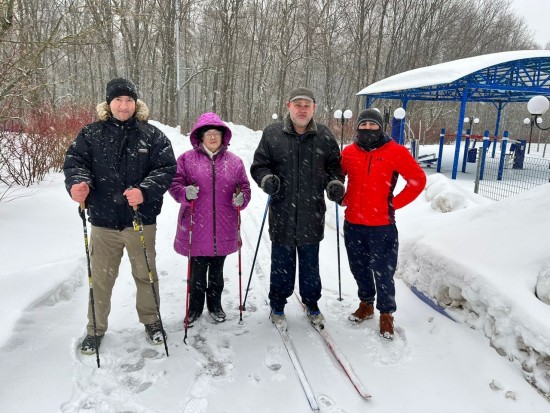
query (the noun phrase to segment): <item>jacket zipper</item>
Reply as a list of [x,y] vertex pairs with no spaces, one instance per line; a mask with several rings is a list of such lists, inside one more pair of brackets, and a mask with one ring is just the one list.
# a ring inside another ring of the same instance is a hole
[[212,185],[213,201],[212,209],[213,213],[213,234],[214,252],[214,256],[218,256],[217,252],[216,223],[216,178],[215,159],[211,158],[212,167],[212,171],[213,181]]
[[372,155],[369,151],[368,156],[368,166],[367,171],[368,173],[366,174],[370,175],[370,171],[372,162]]

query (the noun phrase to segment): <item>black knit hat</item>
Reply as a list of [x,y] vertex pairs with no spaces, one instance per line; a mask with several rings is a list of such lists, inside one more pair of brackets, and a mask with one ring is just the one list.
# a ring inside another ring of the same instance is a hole
[[289,95],[289,102],[300,99],[305,99],[315,103],[315,99],[313,91],[309,89],[303,87],[299,87],[292,90]]
[[197,137],[202,141],[203,141],[204,135],[208,130],[217,130],[221,132],[222,134],[222,140],[225,134],[225,130],[223,127],[215,125],[205,125],[197,130],[196,133]]
[[377,109],[369,108],[370,109],[363,110],[358,116],[355,127],[357,131],[360,124],[369,121],[377,124],[382,129],[383,125],[383,121],[381,113]]
[[120,77],[111,80],[107,83],[106,90],[106,98],[107,104],[110,104],[113,99],[120,96],[127,96],[131,97],[135,100],[139,99],[138,98],[137,87],[131,80]]

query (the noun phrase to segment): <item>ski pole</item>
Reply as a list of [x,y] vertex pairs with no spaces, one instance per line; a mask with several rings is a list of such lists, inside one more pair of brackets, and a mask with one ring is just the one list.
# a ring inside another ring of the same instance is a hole
[[256,249],[254,255],[252,264],[249,278],[247,286],[244,300],[242,306],[242,311],[246,311],[245,305],[247,298],[253,272],[256,259],[264,226],[271,199],[271,196],[268,196],[268,197],[263,218],[257,243]]
[[[339,301],[343,301],[341,294],[341,271],[340,248],[340,243],[339,220],[339,206],[337,202],[335,202],[336,221],[337,241],[337,259],[338,277]],[[342,152],[343,148],[344,123],[347,116],[347,114],[342,113],[341,118],[341,133],[340,148],[340,152]],[[352,117],[351,111],[349,111],[349,117]]]
[[192,235],[193,224],[194,210],[194,200],[191,200],[190,211],[189,239],[188,250],[188,266],[187,277],[186,300],[186,312],[184,325],[185,327],[185,332],[183,341],[186,345],[187,333],[188,329],[189,311],[190,288],[191,284],[191,273],[192,267],[191,263]]
[[153,276],[150,265],[146,247],[142,222],[138,212],[138,206],[133,206],[134,218],[134,229],[138,230],[140,235],[140,239],[142,247],[144,254],[146,264],[150,283],[156,307],[158,319],[160,324],[162,334],[166,353],[167,357],[169,356],[167,342],[166,334],[164,329],[160,311],[159,303],[157,293],[154,284]]
[[338,203],[335,202],[336,220],[337,243],[337,255],[338,277],[338,282],[339,296],[338,300],[341,301],[343,300],[341,294],[341,269],[340,248],[340,243],[339,222],[339,212],[338,214],[339,208]]
[[[240,315],[239,322],[241,325],[243,321],[242,318],[242,313],[243,309],[242,300],[242,267],[241,250],[242,244],[240,227],[241,225],[241,206],[237,206],[237,211],[238,219],[237,223],[238,233],[238,264],[239,286],[239,309]],[[240,194],[240,188],[238,185],[236,189],[236,194]]]
[[100,367],[99,346],[97,333],[97,329],[95,309],[95,304],[93,290],[93,283],[92,276],[88,243],[88,238],[86,221],[85,212],[85,203],[81,202],[79,206],[79,214],[82,220],[83,224],[84,239],[85,249],[87,261],[88,279],[89,289],[89,297],[92,315],[92,319],[94,336],[96,355],[97,365],[99,369]]

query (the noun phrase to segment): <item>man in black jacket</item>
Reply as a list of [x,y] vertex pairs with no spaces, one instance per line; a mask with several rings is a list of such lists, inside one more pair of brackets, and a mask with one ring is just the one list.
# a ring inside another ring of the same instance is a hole
[[[134,83],[124,78],[115,78],[108,83],[106,89],[106,101],[97,106],[99,120],[84,127],[67,150],[64,166],[66,188],[74,201],[86,204],[92,226],[90,248],[98,347],[108,326],[108,317],[111,306],[111,295],[125,248],[129,257],[137,289],[136,308],[140,322],[144,324],[149,343],[162,344],[164,335],[157,317],[157,310],[139,234],[133,227],[133,208],[137,207],[142,221],[147,253],[158,298],[158,280],[155,263],[156,216],[161,212],[164,193],[168,190],[176,171],[176,162],[170,141],[160,130],[147,122],[149,113],[146,104],[138,99],[137,89]],[[96,349],[91,308],[89,303],[87,334],[81,345],[81,353],[94,354]]]
[[269,231],[272,244],[270,288],[269,296],[271,309],[271,321],[286,328],[284,306],[294,290],[297,256],[299,269],[299,290],[309,318],[314,325],[323,326],[324,320],[318,306],[322,288],[319,270],[319,244],[324,236],[324,219],[326,208],[324,193],[326,189],[329,200],[339,202],[343,198],[345,190],[340,164],[340,153],[337,142],[327,126],[314,122],[313,117],[316,106],[313,91],[302,87],[291,90],[287,106],[289,113],[279,122],[265,127],[250,170],[252,177],[271,198],[269,209]]

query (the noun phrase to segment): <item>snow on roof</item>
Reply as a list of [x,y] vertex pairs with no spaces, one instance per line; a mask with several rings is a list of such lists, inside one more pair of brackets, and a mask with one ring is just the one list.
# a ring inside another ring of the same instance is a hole
[[358,92],[357,95],[368,95],[385,92],[416,88],[450,83],[479,70],[506,62],[532,58],[550,58],[550,50],[522,50],[520,51],[511,51],[495,53],[471,57],[419,68],[400,73],[381,80],[372,84]]

